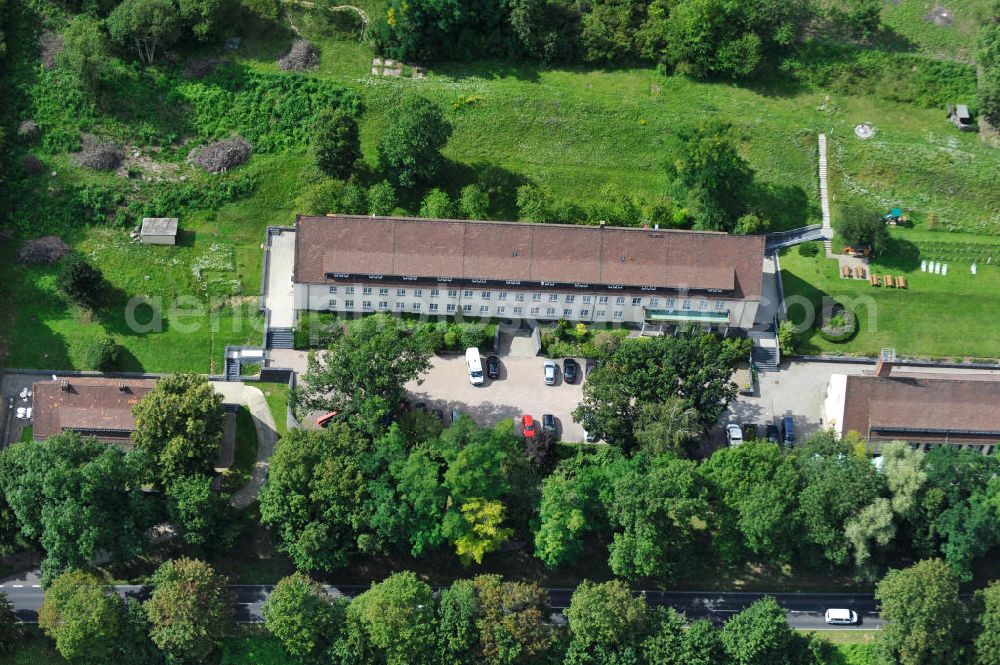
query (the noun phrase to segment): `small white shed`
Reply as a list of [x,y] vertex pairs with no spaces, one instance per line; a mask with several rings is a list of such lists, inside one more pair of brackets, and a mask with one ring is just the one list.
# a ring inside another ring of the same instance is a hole
[[175,245],[178,226],[178,218],[143,218],[140,234],[140,242],[144,244]]

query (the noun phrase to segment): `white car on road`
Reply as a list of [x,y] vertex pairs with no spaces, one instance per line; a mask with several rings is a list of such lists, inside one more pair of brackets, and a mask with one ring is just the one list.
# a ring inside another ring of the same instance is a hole
[[827,609],[825,613],[825,620],[827,624],[840,625],[855,625],[858,621],[858,617],[855,611],[847,609]]

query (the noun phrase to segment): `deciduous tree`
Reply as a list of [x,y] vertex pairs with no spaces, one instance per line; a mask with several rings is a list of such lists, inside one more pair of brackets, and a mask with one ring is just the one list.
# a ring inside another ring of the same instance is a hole
[[671,397],[662,402],[646,403],[641,404],[638,411],[638,419],[634,427],[635,438],[640,447],[650,455],[669,453],[682,457],[689,456],[688,445],[704,432],[700,421],[700,414],[684,400],[676,397]]
[[313,154],[320,170],[333,178],[346,179],[352,174],[355,164],[362,156],[357,122],[352,114],[345,109],[340,107],[331,109],[323,109],[316,117],[311,137]]
[[357,623],[373,646],[383,653],[387,665],[417,665],[430,663],[433,656],[435,638],[433,620],[435,607],[432,588],[410,572],[394,573],[381,583],[373,584],[371,588],[353,600],[347,608],[348,619]]
[[792,458],[784,456],[776,444],[758,440],[747,442],[737,447],[717,450],[700,468],[711,490],[719,532],[712,541],[726,560],[737,561],[748,552],[756,556],[783,562],[791,561],[801,535],[801,526],[796,510],[801,482],[801,476]]
[[469,219],[480,220],[487,219],[489,215],[490,203],[489,195],[483,189],[479,184],[470,184],[462,188],[458,205],[459,209],[464,217]]
[[547,593],[536,583],[506,582],[496,575],[481,575],[473,579],[477,591],[480,608],[480,642],[483,658],[489,664],[529,665],[540,661],[553,644],[553,634],[548,622],[550,612]]
[[739,155],[737,143],[729,125],[717,119],[709,119],[701,122],[697,127],[680,130],[674,158],[667,168],[676,198],[685,201],[695,221],[695,227],[700,229],[733,231],[736,220],[745,210],[747,193],[753,183],[754,173],[748,162]]
[[655,663],[659,665],[721,665],[724,661],[722,644],[718,632],[708,621],[703,619],[688,623],[683,615],[672,608],[657,608],[653,621],[653,628],[650,634],[642,643],[642,653],[646,663]]
[[649,459],[641,452],[620,476],[613,479],[612,495],[607,510],[615,532],[609,550],[609,566],[616,576],[631,580],[646,576],[670,577],[674,575],[683,554],[690,546],[695,534],[694,519],[704,517],[708,511],[705,487],[694,463],[669,456]]
[[684,400],[700,413],[700,425],[707,427],[715,423],[724,408],[736,396],[736,387],[731,380],[731,364],[738,357],[735,347],[721,341],[715,335],[693,331],[688,333],[640,340],[627,340],[602,352],[598,367],[589,373],[583,388],[583,401],[573,412],[573,419],[599,438],[630,451],[635,445],[634,425],[641,404],[660,402],[675,396]]
[[177,374],[163,377],[157,381],[156,387],[133,408],[136,429],[132,437],[137,449],[145,452],[153,459],[158,483],[164,487],[180,477],[195,474],[212,475],[224,430],[224,414],[221,397],[205,377],[192,374]]
[[46,634],[53,639],[60,654],[70,662],[100,665],[117,661],[123,625],[122,602],[111,586],[102,582],[94,575],[81,571],[70,571],[57,576],[46,590],[43,602],[39,611],[39,625]]
[[108,45],[108,38],[100,21],[89,14],[79,14],[72,19],[63,34],[63,46],[56,58],[60,65],[73,73],[87,90],[94,92],[99,88],[107,72],[110,55]]
[[151,577],[153,592],[145,607],[150,623],[150,636],[155,645],[162,651],[170,663],[204,663],[217,649],[234,624],[235,614],[235,598],[227,587],[227,580],[206,563],[195,559],[180,558],[163,563]]
[[875,596],[880,603],[880,613],[885,621],[879,640],[879,648],[891,662],[907,665],[943,665],[961,662],[962,650],[959,641],[963,619],[962,603],[959,597],[959,579],[953,570],[940,558],[922,561],[906,569],[890,571],[877,586]]
[[168,509],[171,517],[183,530],[184,542],[211,552],[226,550],[232,545],[239,532],[239,526],[232,508],[229,503],[229,495],[214,491],[211,477],[199,475],[180,477],[169,485],[166,492]]
[[453,218],[455,216],[453,203],[449,195],[439,188],[434,188],[428,192],[426,196],[422,200],[419,212],[420,217],[428,218],[445,219]]
[[107,24],[113,41],[121,47],[135,49],[141,62],[148,65],[153,63],[159,49],[169,48],[180,36],[181,25],[179,12],[171,0],[125,0],[108,15]]
[[723,646],[733,665],[772,665],[776,663],[791,665],[820,665],[807,649],[805,639],[799,636],[788,625],[785,610],[771,597],[765,597],[729,619],[724,626],[720,635]]
[[204,42],[209,40],[218,34],[222,23],[226,7],[225,0],[178,0],[180,15],[184,22],[198,40]]
[[141,487],[147,479],[148,458],[137,452],[124,453],[120,448],[100,443],[93,439],[81,439],[76,432],[65,432],[43,441],[16,444],[5,450],[0,460],[0,483],[24,537],[40,544],[46,555],[42,563],[43,581],[47,583],[64,570],[87,567],[100,550],[124,560],[130,560],[144,549],[143,531],[148,527],[148,516]]
[[359,429],[372,431],[379,429],[378,423],[406,399],[405,384],[412,380],[420,380],[420,376],[430,369],[429,354],[421,340],[399,326],[391,316],[378,314],[354,322],[334,340],[328,351],[320,354],[310,362],[301,394],[302,403],[309,408],[343,412]]
[[634,596],[625,582],[615,581],[597,584],[584,580],[577,587],[572,596],[570,604],[565,613],[572,636],[566,659],[567,663],[593,663],[618,662],[628,653],[636,661],[639,645],[650,629],[650,611],[644,597]]
[[407,188],[421,182],[432,182],[445,163],[441,152],[452,134],[452,126],[444,117],[440,109],[427,99],[415,96],[405,98],[395,109],[389,125],[378,144],[378,153],[381,164],[398,185]]
[[278,582],[269,596],[262,611],[268,631],[278,639],[293,656],[308,660],[319,659],[329,645],[339,639],[345,619],[347,602],[343,598],[333,599],[321,585],[302,573],[296,572]]
[[268,478],[259,498],[261,522],[275,531],[281,549],[287,552],[300,570],[330,570],[345,565],[348,556],[356,547],[357,533],[361,520],[360,509],[366,482],[357,461],[365,445],[343,422],[335,422],[323,431],[291,430],[281,438],[271,459]]
[[977,592],[977,598],[982,610],[979,616],[979,633],[975,642],[975,651],[977,658],[977,665],[1000,665],[1000,580],[995,580],[988,587]]

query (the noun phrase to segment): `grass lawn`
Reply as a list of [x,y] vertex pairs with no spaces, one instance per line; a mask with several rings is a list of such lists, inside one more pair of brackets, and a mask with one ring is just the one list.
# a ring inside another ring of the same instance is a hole
[[289,390],[287,384],[275,383],[257,383],[253,384],[262,391],[267,402],[273,418],[275,422],[276,430],[279,436],[287,433],[287,409],[289,394]]
[[[934,252],[920,250],[926,234],[894,229],[893,234],[905,249],[873,260],[870,266],[875,273],[906,276],[909,286],[906,290],[871,287],[866,280],[846,280],[839,277],[838,263],[822,256],[804,257],[796,250],[784,251],[781,257],[782,278],[786,297],[789,301],[789,317],[797,324],[803,323],[806,308],[790,300],[797,296],[810,302],[818,315],[820,303],[826,296],[851,304],[858,316],[859,330],[854,338],[840,344],[822,339],[815,326],[797,336],[796,347],[801,354],[825,353],[875,356],[882,347],[894,347],[900,356],[927,356],[937,358],[997,358],[1000,347],[1000,327],[996,326],[1000,310],[1000,267],[980,264],[977,276],[970,275],[970,263],[950,263],[947,277],[920,272],[920,256],[938,258]],[[953,236],[939,233],[930,235],[949,242]],[[955,242],[956,251],[965,250],[965,242]],[[988,243],[983,252],[992,251]]]
[[235,449],[233,465],[224,476],[223,486],[226,491],[232,492],[240,488],[248,482],[253,465],[256,461],[258,449],[258,440],[253,418],[246,406],[240,406],[237,412]]
[[[978,30],[980,12],[985,12],[991,0],[962,0],[942,3],[923,0],[896,0],[885,4],[882,13],[883,24],[897,41],[901,38],[905,45],[935,57],[971,61],[973,56],[972,49]],[[946,8],[951,22],[943,26],[928,19],[932,10],[942,6]]]

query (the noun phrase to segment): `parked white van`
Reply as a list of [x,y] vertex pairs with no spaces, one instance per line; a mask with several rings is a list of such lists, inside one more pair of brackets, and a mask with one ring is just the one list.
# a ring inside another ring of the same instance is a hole
[[471,347],[466,350],[466,357],[470,382],[473,385],[481,385],[484,381],[484,377],[481,358],[478,348]]
[[825,613],[825,620],[827,624],[842,625],[853,625],[857,624],[858,618],[855,611],[847,609],[827,609]]

